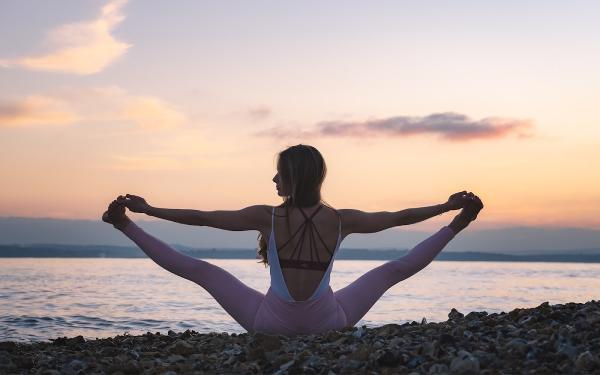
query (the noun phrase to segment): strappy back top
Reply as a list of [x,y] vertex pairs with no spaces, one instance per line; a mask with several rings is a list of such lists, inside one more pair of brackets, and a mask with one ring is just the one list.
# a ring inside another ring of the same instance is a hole
[[[275,207],[272,208],[272,226],[268,246],[267,255],[270,267],[271,283],[271,288],[283,299],[292,302],[305,302],[316,298],[326,291],[329,286],[330,276],[335,255],[340,246],[341,236],[341,219],[338,214],[339,223],[338,230],[339,232],[336,245],[334,249],[330,250],[321,236],[312,219],[320,210],[324,205],[321,205],[308,217],[302,208],[298,207],[305,219],[304,221],[283,245],[278,249],[275,241],[274,220],[274,213]],[[288,268],[307,269],[325,271],[320,283],[310,298],[304,301],[297,301],[293,299],[288,289],[283,276],[282,268]],[[297,241],[291,254],[289,259],[279,259],[279,251],[286,247],[299,232],[301,237]],[[329,259],[322,261],[319,257],[317,246],[317,240],[323,245],[329,255]],[[310,260],[299,259],[306,239],[308,242]]]

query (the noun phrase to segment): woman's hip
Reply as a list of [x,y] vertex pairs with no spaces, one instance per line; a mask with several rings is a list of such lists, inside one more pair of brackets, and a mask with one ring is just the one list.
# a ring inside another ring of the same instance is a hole
[[316,334],[324,332],[331,329],[341,329],[347,326],[347,320],[344,311],[338,303],[330,287],[328,287],[328,290],[316,299],[310,301],[292,302],[285,301],[269,288],[256,314],[254,325],[254,331],[270,334],[296,335],[299,334]]

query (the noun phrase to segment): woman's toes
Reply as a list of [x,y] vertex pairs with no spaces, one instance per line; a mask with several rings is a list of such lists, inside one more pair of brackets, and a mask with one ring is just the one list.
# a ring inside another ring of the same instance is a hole
[[129,218],[125,214],[125,207],[119,204],[111,204],[108,210],[103,214],[102,219],[103,221],[111,224],[117,229],[121,230],[130,222]]
[[475,199],[480,210],[481,209],[484,207],[484,206],[482,202],[479,197],[476,196]]
[[465,209],[470,220],[472,221],[476,219],[481,208],[479,204],[475,201],[471,202],[469,202],[465,207]]
[[457,214],[457,219],[466,225],[470,222],[470,216],[466,205],[465,208],[464,206],[458,215]]

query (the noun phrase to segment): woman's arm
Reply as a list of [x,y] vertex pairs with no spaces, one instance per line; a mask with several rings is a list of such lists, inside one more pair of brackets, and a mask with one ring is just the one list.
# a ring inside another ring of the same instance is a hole
[[147,215],[183,224],[201,226],[207,226],[231,231],[262,230],[266,228],[270,225],[270,207],[265,205],[256,205],[237,210],[226,210],[204,211],[189,209],[177,209],[161,208],[150,206],[144,211]]
[[372,233],[381,231],[392,227],[417,223],[451,210],[452,209],[447,203],[431,206],[405,209],[400,211],[392,212],[382,211],[384,212],[365,212],[353,209],[342,209],[338,210],[342,217],[342,230],[345,235],[353,233]]
[[240,210],[232,210],[204,211],[189,209],[174,209],[154,207],[148,204],[144,198],[130,194],[117,197],[117,202],[123,205],[133,212],[142,213],[159,218],[187,225],[208,226],[232,231],[258,230],[265,234],[270,228],[270,222],[271,210],[270,206],[264,205],[256,205],[247,207]]
[[358,210],[348,209],[339,211],[342,217],[342,233],[343,237],[352,233],[371,233],[376,232],[396,226],[413,224],[443,213],[448,211],[462,208],[474,196],[472,192],[462,191],[451,195],[445,203],[432,206],[405,209],[397,212],[375,212],[369,213]]

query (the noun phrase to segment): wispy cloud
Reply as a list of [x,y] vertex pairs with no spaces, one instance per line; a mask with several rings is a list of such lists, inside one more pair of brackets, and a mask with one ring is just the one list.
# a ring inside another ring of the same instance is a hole
[[12,67],[17,67],[34,70],[61,72],[83,75],[87,75],[100,72],[126,52],[131,45],[115,39],[110,32],[125,18],[121,11],[127,0],[114,0],[103,6],[98,18],[94,20],[63,25],[48,32],[47,43],[52,51],[40,55],[10,59],[0,59],[0,66],[5,68]]
[[5,127],[17,127],[34,125],[66,125],[74,123],[80,120],[80,116],[76,114],[69,104],[61,100],[46,96],[40,95],[33,95],[14,102],[0,103],[0,128]]
[[125,90],[117,86],[107,86],[109,87],[64,89],[60,92],[47,95],[36,95],[4,103],[0,102],[0,128],[5,127],[60,124],[70,124],[77,122],[81,124],[103,122],[117,125],[132,125],[137,129],[144,131],[151,131],[176,128],[181,125],[187,120],[186,116],[173,105],[157,97],[132,95]]
[[146,130],[165,129],[176,127],[185,121],[185,116],[179,112],[171,105],[157,98],[151,97],[134,97],[128,99],[125,104],[121,113],[123,119],[128,120],[132,122],[141,128]]
[[279,127],[272,128],[256,132],[256,136],[302,138],[331,137],[374,137],[378,136],[397,137],[406,137],[427,134],[431,134],[439,136],[441,140],[458,142],[479,139],[487,139],[502,138],[513,134],[520,138],[534,136],[530,131],[533,127],[532,120],[507,119],[498,117],[490,117],[475,121],[462,114],[450,112],[443,113],[436,113],[423,117],[400,116],[359,122],[337,121],[329,121],[321,122],[309,129],[294,129]]
[[251,108],[248,112],[249,117],[253,120],[257,121],[259,120],[263,120],[267,118],[271,115],[271,109],[266,106],[256,106],[258,107]]

